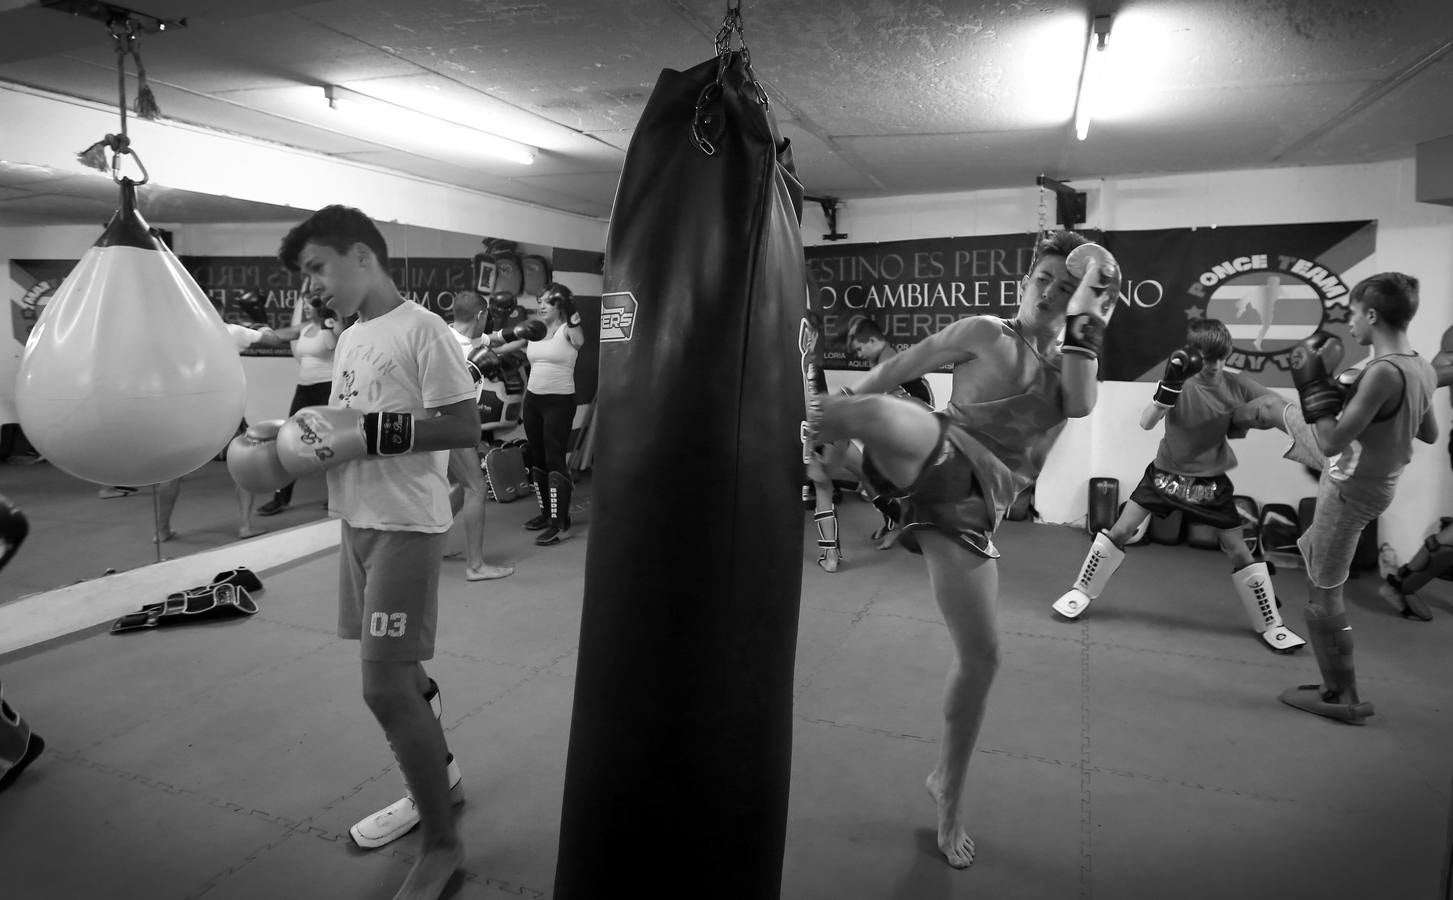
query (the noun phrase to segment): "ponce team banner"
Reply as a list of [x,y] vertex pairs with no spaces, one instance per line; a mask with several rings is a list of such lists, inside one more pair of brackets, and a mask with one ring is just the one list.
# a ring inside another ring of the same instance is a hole
[[[1101,372],[1105,381],[1154,381],[1167,356],[1184,343],[1187,322],[1195,318],[1216,318],[1226,323],[1235,343],[1227,365],[1246,371],[1268,386],[1291,386],[1287,354],[1298,341],[1321,329],[1339,336],[1356,353],[1347,328],[1348,294],[1355,281],[1374,273],[1375,221],[1081,233],[1108,246],[1120,262],[1124,277],[1117,310],[1108,330]],[[1032,236],[1022,234],[809,247],[806,251],[828,342],[823,363],[830,369],[866,368],[845,346],[844,335],[854,316],[866,316],[881,326],[890,343],[903,350],[961,317],[980,315],[1012,317],[1018,309],[1020,284],[1032,260]]]

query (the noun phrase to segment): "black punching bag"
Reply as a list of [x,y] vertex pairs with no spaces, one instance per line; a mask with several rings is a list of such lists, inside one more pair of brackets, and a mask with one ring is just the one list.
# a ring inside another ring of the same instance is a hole
[[793,674],[803,555],[801,420],[804,414],[802,352],[797,344],[808,298],[799,225],[803,192],[768,105],[742,53],[734,51],[683,72],[663,71],[632,138],[612,211],[605,260],[590,541],[554,897],[560,900],[603,897],[627,889],[633,897],[750,899],[779,897],[790,774]]

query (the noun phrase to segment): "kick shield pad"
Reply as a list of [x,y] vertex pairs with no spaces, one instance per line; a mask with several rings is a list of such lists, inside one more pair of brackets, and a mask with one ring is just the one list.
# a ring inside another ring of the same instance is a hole
[[[779,896],[791,759],[793,670],[803,562],[804,521],[800,510],[804,405],[799,338],[808,295],[799,227],[803,190],[762,91],[742,53],[732,51],[683,72],[663,70],[632,137],[611,216],[605,259],[592,520],[554,896],[559,900],[599,897],[608,885],[640,885],[643,871],[670,897],[689,884],[692,897],[738,900]],[[708,506],[688,519],[686,497]]]

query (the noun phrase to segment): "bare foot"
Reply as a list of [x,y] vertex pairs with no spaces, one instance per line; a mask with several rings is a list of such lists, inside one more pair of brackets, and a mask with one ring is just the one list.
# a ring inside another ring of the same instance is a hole
[[442,894],[450,880],[463,863],[464,855],[462,845],[457,843],[427,847],[407,876],[404,883],[396,894],[393,900],[437,900]]
[[937,828],[939,849],[943,852],[950,866],[960,869],[969,867],[975,859],[975,844],[962,824],[958,822],[956,812],[951,813],[948,808],[949,804],[943,793],[938,773],[935,769],[926,779],[925,786],[938,808],[938,824]]
[[153,537],[153,543],[160,543],[168,541],[176,537],[176,531],[169,529]]
[[511,575],[515,570],[513,566],[496,566],[484,563],[479,566],[466,569],[466,580],[472,582],[499,579]]
[[261,535],[267,533],[267,529],[259,528],[252,526],[244,526],[239,528],[238,535],[239,539],[245,539]]
[[818,563],[823,570],[829,573],[836,573],[840,565],[840,554],[835,550],[829,549],[824,551],[824,555],[819,558]]

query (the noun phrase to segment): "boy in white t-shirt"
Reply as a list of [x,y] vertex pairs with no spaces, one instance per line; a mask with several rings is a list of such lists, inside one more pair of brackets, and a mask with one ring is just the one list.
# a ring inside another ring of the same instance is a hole
[[360,846],[381,846],[421,824],[420,855],[397,896],[437,898],[464,859],[451,805],[462,800],[458,774],[438,721],[437,688],[421,664],[433,656],[437,608],[437,586],[444,541],[452,521],[446,476],[448,449],[475,446],[479,429],[474,386],[458,343],[441,317],[401,297],[389,274],[386,243],[374,223],[357,209],[329,205],[287,233],[278,253],[284,265],[305,275],[310,289],[341,319],[357,314],[358,320],[343,332],[336,347],[330,406],[302,409],[279,430],[275,450],[291,475],[327,470],[330,512],[341,518],[339,635],[360,640],[365,701],[383,729],[407,782],[410,796],[353,826],[350,833]]

